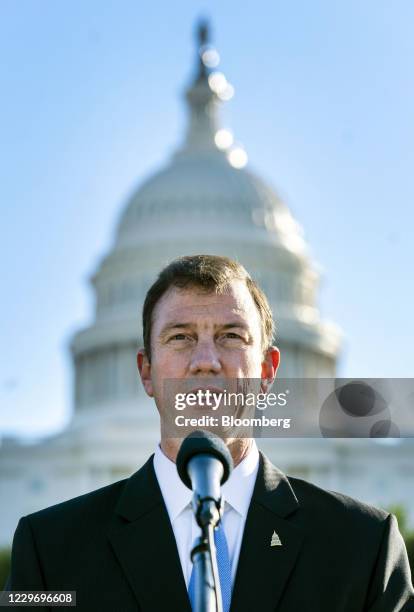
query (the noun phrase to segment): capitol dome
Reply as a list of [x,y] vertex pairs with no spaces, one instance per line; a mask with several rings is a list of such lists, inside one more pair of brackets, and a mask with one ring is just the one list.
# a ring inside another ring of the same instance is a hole
[[76,376],[76,408],[88,408],[134,401],[140,392],[135,367],[135,351],[142,338],[140,327],[140,311],[146,292],[162,267],[178,256],[203,253],[228,256],[241,262],[265,291],[275,314],[277,333],[276,341],[282,353],[280,375],[287,377],[335,376],[337,356],[340,344],[340,334],[336,326],[320,320],[317,304],[319,273],[308,252],[302,229],[276,191],[246,166],[247,154],[241,147],[233,144],[233,135],[219,126],[218,107],[234,90],[223,74],[211,66],[211,58],[219,54],[208,44],[206,26],[201,26],[198,37],[196,72],[185,94],[188,111],[188,126],[183,143],[165,166],[142,183],[125,204],[117,225],[113,247],[100,264],[92,282],[96,295],[96,314],[94,323],[74,337],[72,345]]
[[231,240],[235,247],[248,243],[279,246],[292,251],[292,255],[300,256],[306,251],[301,229],[291,215],[289,210],[276,193],[260,178],[245,168],[237,169],[232,166],[225,153],[216,148],[207,153],[189,151],[176,154],[167,166],[149,178],[131,197],[121,218],[117,233],[117,248],[132,248],[159,239],[176,242],[178,236],[190,249],[196,235],[208,248],[213,240],[218,241],[221,251],[223,238]]
[[233,136],[229,131],[219,128],[218,109],[227,88],[233,88],[222,73],[208,68],[202,59],[206,52],[212,54],[211,47],[206,46],[206,30],[201,30],[197,58],[197,68],[195,78],[186,92],[189,120],[185,141],[166,166],[147,179],[132,195],[126,205],[118,225],[115,249],[142,248],[159,240],[163,241],[163,247],[172,242],[176,251],[177,240],[182,247],[182,253],[196,252],[223,253],[224,242],[234,250],[233,257],[243,257],[243,249],[249,244],[272,247],[290,251],[292,259],[306,257],[306,249],[301,229],[277,193],[258,176],[245,167],[248,157],[242,148],[232,145]]

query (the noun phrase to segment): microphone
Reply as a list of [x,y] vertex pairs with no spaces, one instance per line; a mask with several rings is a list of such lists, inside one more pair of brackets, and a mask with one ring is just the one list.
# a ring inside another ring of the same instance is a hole
[[220,486],[226,482],[233,468],[233,463],[231,455],[223,441],[211,432],[199,430],[193,432],[185,438],[178,453],[176,463],[178,473],[184,484],[194,492],[193,499],[193,507],[198,524],[203,528],[210,524],[213,528],[218,524],[222,511],[222,502]]
[[223,508],[220,486],[227,480],[233,468],[233,462],[230,453],[222,440],[209,432],[200,430],[193,432],[185,438],[178,453],[176,463],[178,474],[185,485],[193,491],[193,509],[198,524],[201,528],[201,535],[197,540],[191,552],[191,558],[195,575],[195,612],[223,612],[220,582],[214,539],[214,530],[220,520]]

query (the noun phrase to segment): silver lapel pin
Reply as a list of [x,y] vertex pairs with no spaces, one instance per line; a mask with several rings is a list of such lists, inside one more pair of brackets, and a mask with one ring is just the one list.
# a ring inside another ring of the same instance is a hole
[[272,535],[270,546],[282,546],[281,540],[280,539],[277,533],[274,531]]

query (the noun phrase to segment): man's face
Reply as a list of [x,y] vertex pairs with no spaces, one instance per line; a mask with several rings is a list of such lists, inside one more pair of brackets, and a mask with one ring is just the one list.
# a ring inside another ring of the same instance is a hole
[[154,309],[151,339],[151,364],[142,350],[138,354],[138,366],[145,389],[148,395],[154,398],[161,415],[163,414],[163,391],[164,381],[171,379],[205,379],[208,385],[214,385],[214,380],[223,379],[262,379],[264,389],[274,380],[279,360],[279,352],[274,346],[263,356],[260,315],[247,286],[241,281],[232,281],[224,294],[208,293],[197,287],[192,287],[185,290],[172,287],[164,294]]

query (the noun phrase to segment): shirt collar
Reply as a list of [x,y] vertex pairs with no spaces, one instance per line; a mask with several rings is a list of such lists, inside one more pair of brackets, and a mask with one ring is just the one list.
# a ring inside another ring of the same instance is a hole
[[223,496],[225,501],[229,504],[245,519],[246,519],[255,483],[259,465],[259,454],[255,440],[253,440],[249,452],[237,466],[233,470],[229,479],[222,487]]
[[161,449],[160,445],[157,445],[155,452],[153,461],[155,473],[160,487],[171,522],[173,522],[177,517],[188,505],[191,502],[192,494],[191,490],[187,488],[181,480],[176,469],[176,464],[167,457]]
[[[229,480],[223,485],[222,490],[225,501],[229,504],[245,519],[247,514],[257,474],[259,462],[259,453],[254,439],[250,451],[233,470]],[[164,500],[171,522],[191,503],[192,493],[184,484],[177,473],[176,464],[165,455],[158,444],[154,456],[154,469]]]

